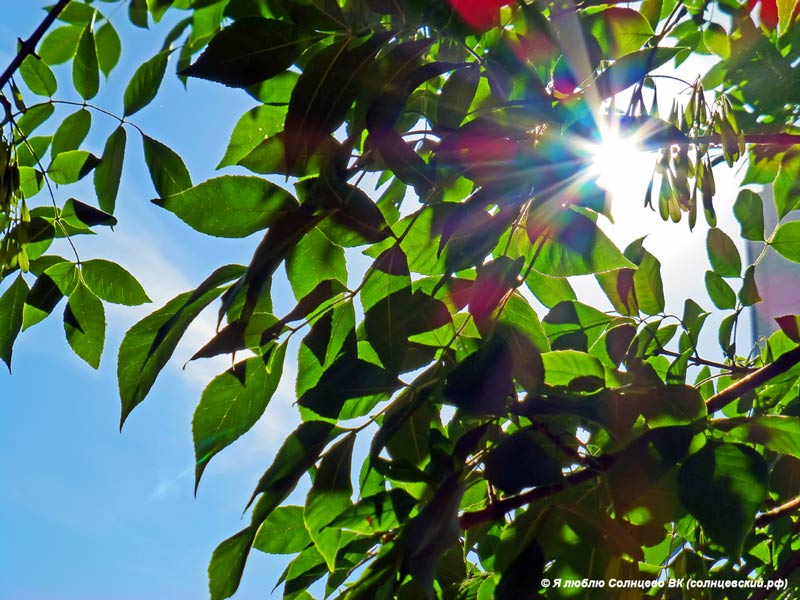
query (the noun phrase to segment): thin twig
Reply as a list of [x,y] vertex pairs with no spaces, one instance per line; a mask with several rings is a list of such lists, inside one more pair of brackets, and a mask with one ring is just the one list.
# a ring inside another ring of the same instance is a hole
[[35,55],[35,49],[41,39],[49,28],[65,8],[69,4],[70,0],[58,0],[31,36],[26,40],[21,42],[19,51],[5,70],[0,77],[0,89],[6,85],[25,59],[30,55]]
[[[742,373],[747,374],[755,372],[757,370],[733,364],[725,364],[700,358],[701,357],[691,356],[687,359],[696,365],[707,366],[736,373]],[[675,358],[679,358],[683,355],[679,353],[664,349],[659,349],[658,354],[669,356]]]

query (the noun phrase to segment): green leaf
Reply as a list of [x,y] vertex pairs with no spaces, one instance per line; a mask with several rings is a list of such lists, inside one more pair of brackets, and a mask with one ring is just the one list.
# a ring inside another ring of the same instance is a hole
[[576,300],[577,297],[567,278],[551,277],[532,270],[525,281],[528,288],[535,297],[546,307],[551,308],[562,301],[567,300]]
[[57,90],[57,82],[55,76],[51,70],[43,61],[36,57],[30,55],[25,58],[18,70],[28,88],[35,94],[42,96],[52,97]]
[[[541,548],[534,540],[533,541],[524,547],[509,565],[504,569],[496,588],[492,594],[492,598],[499,600],[515,600],[521,598],[537,589],[541,584],[545,563],[545,556]],[[483,600],[479,592],[478,599]]]
[[94,172],[94,185],[101,209],[113,215],[120,183],[125,154],[126,134],[125,128],[121,125],[111,133],[106,142],[100,162]]
[[286,349],[286,343],[274,347],[264,358],[257,356],[238,363],[211,381],[204,391],[194,414],[192,425],[196,459],[195,476],[195,490],[199,484],[200,479],[211,458],[252,428],[262,416],[280,381]]
[[53,136],[34,136],[27,138],[27,143],[17,146],[16,150],[17,154],[17,165],[22,166],[33,167],[38,165],[38,161],[46,154]]
[[773,197],[779,221],[793,210],[795,210],[800,202],[800,153],[794,149],[790,149],[781,158],[777,174],[773,182]]
[[167,10],[173,3],[176,0],[147,0],[147,6],[156,24],[160,21]]
[[351,37],[333,44],[315,54],[303,71],[292,92],[284,129],[287,168],[292,169],[299,157],[312,154],[329,133],[333,133],[343,122],[349,109],[359,92],[363,81],[374,62],[374,55],[383,45],[387,38],[385,34],[376,34],[353,49]]
[[658,47],[659,48],[641,50],[622,56],[596,78],[594,84],[602,98],[608,98],[624,90],[642,80],[647,74],[675,58],[679,52],[684,51],[684,48]]
[[92,25],[90,22],[83,30],[79,39],[73,61],[72,79],[75,89],[84,100],[91,100],[99,91],[99,68]]
[[32,287],[26,298],[23,313],[22,329],[24,330],[38,323],[51,314],[55,307],[64,296],[56,284],[46,273],[41,273]]
[[81,108],[64,119],[54,134],[52,142],[51,155],[55,157],[63,152],[77,150],[87,135],[91,126],[92,117],[90,112],[86,108]]
[[264,104],[280,104],[284,105],[288,104],[293,89],[299,77],[299,73],[292,71],[285,71],[264,82],[251,86],[246,89],[247,93],[257,100]]
[[299,506],[280,506],[273,511],[260,526],[253,544],[253,547],[263,552],[271,554],[294,554],[301,551],[312,543],[303,519],[304,508]]
[[68,4],[58,15],[59,20],[76,25],[85,26],[97,18],[99,12],[87,3],[75,1]]
[[653,29],[639,11],[628,8],[610,7],[590,17],[591,34],[596,38],[605,57],[610,58],[618,58],[640,49],[653,35]]
[[755,277],[755,265],[751,265],[746,268],[741,289],[739,293],[739,298],[743,306],[751,306],[762,301],[762,299],[759,294]]
[[14,343],[23,323],[23,313],[25,300],[29,292],[29,288],[22,275],[18,275],[13,282],[0,297],[0,356],[10,371]]
[[95,39],[98,61],[98,66],[105,76],[108,77],[110,73],[117,64],[121,54],[121,41],[115,29],[109,20],[99,28],[95,34]]
[[734,214],[741,227],[741,236],[745,239],[753,241],[764,241],[764,221],[763,204],[760,195],[748,189],[744,189],[739,192],[734,205]]
[[107,302],[130,306],[140,305],[151,301],[140,284],[131,274],[118,264],[102,259],[92,259],[82,263],[81,270],[83,281],[90,290],[101,299]]
[[74,352],[95,369],[99,368],[100,361],[105,340],[106,325],[104,308],[102,302],[82,283],[78,283],[77,287],[71,292],[64,314],[64,327],[67,339]]
[[376,365],[344,354],[324,372],[315,386],[303,394],[297,401],[300,406],[309,409],[324,418],[346,419],[364,415],[378,402],[401,385],[394,374]]
[[665,303],[663,285],[660,271],[661,263],[650,253],[642,248],[642,256],[633,277],[633,282],[639,309],[646,314],[655,315],[664,311]]
[[315,476],[313,485],[307,496],[303,517],[307,530],[317,549],[324,559],[330,572],[334,571],[335,561],[341,538],[342,530],[336,527],[327,527],[332,521],[350,507],[352,491],[351,474],[352,453],[356,437],[355,433],[350,433],[334,445],[323,457]]
[[703,448],[685,461],[678,474],[678,482],[681,501],[688,511],[699,521],[706,535],[734,556],[740,556],[744,540],[752,529],[755,515],[767,498],[768,467],[762,456],[750,447],[738,444],[708,442]]
[[223,290],[221,286],[241,276],[244,269],[238,265],[228,265],[218,269],[203,282],[192,292],[186,292],[173,299],[164,306],[143,319],[128,330],[121,344],[118,356],[117,375],[122,406],[121,427],[129,414],[145,397],[154,383],[157,376],[172,355],[178,343],[188,327],[204,308],[219,296]]
[[705,284],[709,297],[717,308],[724,309],[734,309],[736,305],[736,295],[732,288],[723,278],[713,271],[706,271],[705,278]]
[[132,115],[148,105],[156,96],[164,76],[171,50],[166,50],[157,54],[139,66],[126,87],[123,98],[124,112],[125,117]]
[[236,164],[243,159],[266,139],[282,131],[287,110],[287,106],[265,105],[256,106],[241,117],[235,126],[225,153],[216,169]]
[[771,245],[777,252],[786,258],[794,262],[800,262],[800,221],[791,221],[780,224],[777,228],[772,238]]
[[715,427],[723,431],[726,441],[761,445],[774,452],[785,454],[800,458],[800,419],[796,417],[767,415],[763,416],[735,418],[716,422]]
[[530,487],[556,484],[563,479],[561,465],[547,452],[529,431],[520,430],[505,438],[491,450],[485,460],[485,475],[489,483],[507,494],[516,494],[524,488]]
[[58,154],[53,160],[48,168],[47,172],[52,181],[58,184],[68,184],[76,182],[80,180],[99,164],[100,159],[89,152],[84,150],[70,150]]
[[741,273],[741,269],[742,265],[740,256],[735,244],[732,239],[719,228],[713,227],[708,230],[707,241],[707,250],[710,263],[714,272],[723,277],[739,277]]
[[487,415],[507,415],[506,401],[516,393],[513,381],[513,354],[506,341],[501,336],[495,335],[488,340],[476,351],[472,353],[463,360],[448,374],[443,392],[443,397],[445,401],[470,414]]
[[162,198],[182,192],[192,186],[191,179],[189,172],[180,156],[167,146],[147,135],[143,135],[144,156],[152,181],[157,192]]
[[731,45],[726,31],[719,23],[709,22],[706,29],[703,32],[703,42],[708,50],[725,60],[729,58],[731,51]]
[[47,120],[53,113],[55,109],[52,103],[49,102],[29,107],[17,121],[17,126],[22,135],[29,136],[36,128]]
[[255,232],[269,227],[280,215],[290,212],[299,205],[293,196],[282,188],[262,178],[248,176],[226,175],[203,182],[180,193],[151,201],[155,204],[172,212],[197,231],[210,235],[233,238],[245,237]]
[[224,600],[233,596],[238,588],[248,555],[256,535],[257,527],[252,525],[220,543],[214,551],[208,568],[209,584],[209,589],[211,600]]
[[231,87],[246,87],[271,78],[287,70],[300,56],[305,49],[322,36],[289,22],[257,17],[251,17],[238,20],[217,33],[195,63],[180,72],[185,76],[196,77],[218,82]]
[[71,227],[75,230],[84,233],[87,227],[92,227],[100,225],[112,227],[117,224],[117,219],[111,215],[94,207],[71,197],[63,206],[59,215],[63,223]]
[[541,250],[536,257],[533,268],[543,274],[558,277],[581,275],[603,272],[621,268],[634,266],[599,228],[593,221],[581,214],[575,213],[570,222],[556,233],[544,238]]
[[38,49],[38,53],[42,60],[49,65],[54,65],[63,63],[73,58],[76,52],[77,46],[82,33],[82,28],[74,25],[65,25],[50,31],[42,41]]
[[480,77],[480,67],[476,64],[472,64],[453,72],[442,87],[437,105],[436,120],[438,126],[448,129],[457,129],[465,117],[476,93]]
[[318,228],[314,228],[301,238],[297,244],[287,256],[285,264],[287,275],[293,291],[295,298],[299,300],[309,294],[317,285],[323,281],[332,279],[340,281],[343,285],[347,285],[347,275],[345,255],[343,248],[332,242]]
[[544,365],[545,375],[545,383],[552,386],[569,386],[576,379],[589,377],[604,380],[605,374],[602,364],[598,359],[589,354],[573,350],[559,350],[543,353],[541,357]]

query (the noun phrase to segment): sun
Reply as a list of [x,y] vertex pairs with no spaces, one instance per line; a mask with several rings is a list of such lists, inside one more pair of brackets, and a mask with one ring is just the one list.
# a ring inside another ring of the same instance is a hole
[[617,128],[603,125],[600,129],[600,142],[592,145],[590,149],[591,159],[589,174],[614,198],[626,197],[632,194],[641,195],[652,175],[656,153],[643,150],[639,145],[635,134],[625,135]]

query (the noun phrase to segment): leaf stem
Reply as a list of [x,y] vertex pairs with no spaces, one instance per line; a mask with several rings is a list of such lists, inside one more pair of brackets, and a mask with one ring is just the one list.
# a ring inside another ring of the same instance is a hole
[[0,88],[4,87],[10,80],[13,75],[28,56],[35,55],[35,49],[41,39],[49,28],[65,8],[69,4],[70,0],[58,0],[45,17],[30,37],[24,41],[20,40],[20,49],[0,77]]
[[[736,373],[743,373],[748,374],[757,371],[754,369],[733,364],[725,364],[700,358],[701,357],[691,356],[687,359],[696,365],[702,365],[729,371]],[[676,358],[683,356],[679,353],[661,348],[656,352],[659,354]]]

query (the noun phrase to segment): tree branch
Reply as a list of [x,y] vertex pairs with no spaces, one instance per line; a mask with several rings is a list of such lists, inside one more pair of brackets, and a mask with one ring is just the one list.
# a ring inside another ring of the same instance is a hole
[[485,522],[501,519],[507,513],[515,509],[520,508],[533,502],[556,494],[570,487],[582,484],[593,479],[600,474],[610,468],[616,458],[613,454],[596,458],[597,468],[586,468],[572,473],[564,478],[564,482],[538,487],[518,495],[495,501],[484,508],[476,511],[466,512],[460,516],[460,527],[465,530]]
[[787,515],[800,509],[800,495],[771,510],[762,513],[757,516],[754,523],[756,527],[763,527]]
[[800,362],[800,346],[783,354],[773,362],[743,378],[722,391],[709,398],[706,404],[708,413],[710,414],[720,410],[735,400],[762,385],[771,379],[787,371]]
[[53,6],[34,32],[27,40],[21,42],[19,51],[5,70],[0,77],[0,90],[5,86],[22,63],[29,55],[34,55],[36,47],[43,36],[59,15],[66,7],[71,0],[58,0],[58,2]]

